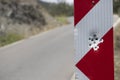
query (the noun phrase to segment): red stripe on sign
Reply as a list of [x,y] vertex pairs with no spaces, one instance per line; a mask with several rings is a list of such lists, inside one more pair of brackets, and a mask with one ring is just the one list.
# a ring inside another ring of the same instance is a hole
[[114,51],[113,53],[113,28],[103,37],[104,41],[104,42],[99,45],[100,47],[98,51],[97,52],[92,49],[86,54],[87,55],[83,57],[80,61],[80,62],[77,63],[76,66],[78,68],[91,80],[114,80],[114,74],[113,76],[114,72],[114,67],[113,63],[114,65],[113,55]]
[[88,12],[97,4],[99,0],[74,0],[74,14],[75,18],[74,21],[75,19],[74,23],[75,21],[74,25],[76,25]]

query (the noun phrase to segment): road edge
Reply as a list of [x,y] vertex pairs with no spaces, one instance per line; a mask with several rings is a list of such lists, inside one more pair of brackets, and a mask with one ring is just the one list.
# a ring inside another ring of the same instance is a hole
[[119,24],[120,26],[120,17],[113,25],[113,27],[118,27]]

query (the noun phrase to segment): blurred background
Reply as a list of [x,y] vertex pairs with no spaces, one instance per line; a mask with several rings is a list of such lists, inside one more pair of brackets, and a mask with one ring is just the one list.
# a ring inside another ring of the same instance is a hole
[[[45,0],[41,1],[43,0],[0,0],[0,46],[3,46],[9,43],[16,41],[20,39],[25,38],[43,31],[54,28],[54,27],[63,25],[68,23],[67,21],[67,17],[69,16],[73,16],[73,7],[72,2],[67,3],[63,0]],[[10,39],[13,37],[13,40]]]
[[[73,0],[0,0],[0,53],[0,80],[49,80],[47,79],[54,80],[70,80],[74,72],[74,61],[73,63],[74,55],[74,45],[73,28],[74,20],[73,15],[74,17],[74,11]],[[115,63],[115,80],[120,80],[120,27],[120,0],[113,0],[114,5],[113,8],[114,13],[113,17],[114,25],[115,23],[114,30],[114,37]]]
[[[114,54],[115,61],[114,59],[115,63],[115,80],[119,80],[120,78],[119,74],[120,76],[120,18],[118,18],[115,22],[114,20],[114,25],[116,23],[118,24],[114,26],[114,50],[115,54],[114,52],[115,56]],[[113,4],[114,18],[115,16],[115,15],[119,17],[120,17],[120,0],[113,0]]]

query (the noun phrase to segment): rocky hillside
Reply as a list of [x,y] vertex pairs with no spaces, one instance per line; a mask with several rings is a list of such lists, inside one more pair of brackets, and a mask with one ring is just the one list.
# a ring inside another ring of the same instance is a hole
[[45,21],[44,17],[41,13],[40,10],[37,9],[40,9],[40,6],[36,6],[23,4],[20,4],[20,2],[13,0],[15,1],[9,0],[0,0],[0,16],[6,18],[8,20],[10,20],[6,22],[14,24],[16,23],[21,24],[34,24],[45,25]]
[[[14,42],[20,40],[24,38],[27,38],[31,36],[47,30],[50,29],[55,28],[55,27],[63,24],[65,24],[61,22],[67,22],[67,19],[63,17],[59,16],[56,17],[58,18],[51,16],[52,15],[48,12],[48,8],[47,10],[42,4],[44,4],[39,2],[41,1],[37,0],[0,0],[0,47]],[[48,2],[47,4],[49,4]]]
[[46,27],[44,26],[50,23],[54,23],[54,21],[55,21],[53,17],[48,14],[47,10],[46,10],[39,4],[38,4],[37,0],[0,0],[0,34],[1,36],[4,32],[5,34],[8,33],[14,33],[21,34],[27,36],[34,34],[40,31]]

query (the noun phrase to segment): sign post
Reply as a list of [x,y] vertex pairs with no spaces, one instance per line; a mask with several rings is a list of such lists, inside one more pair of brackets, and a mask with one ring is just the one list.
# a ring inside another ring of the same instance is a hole
[[113,15],[113,0],[74,0],[74,18],[75,24],[74,22],[75,27],[74,28],[75,44],[75,48],[76,54],[75,59],[76,65],[75,63],[76,69],[76,73],[75,71],[76,79],[77,80],[114,80],[114,65],[113,52],[114,54],[113,47],[113,19],[112,21]]

